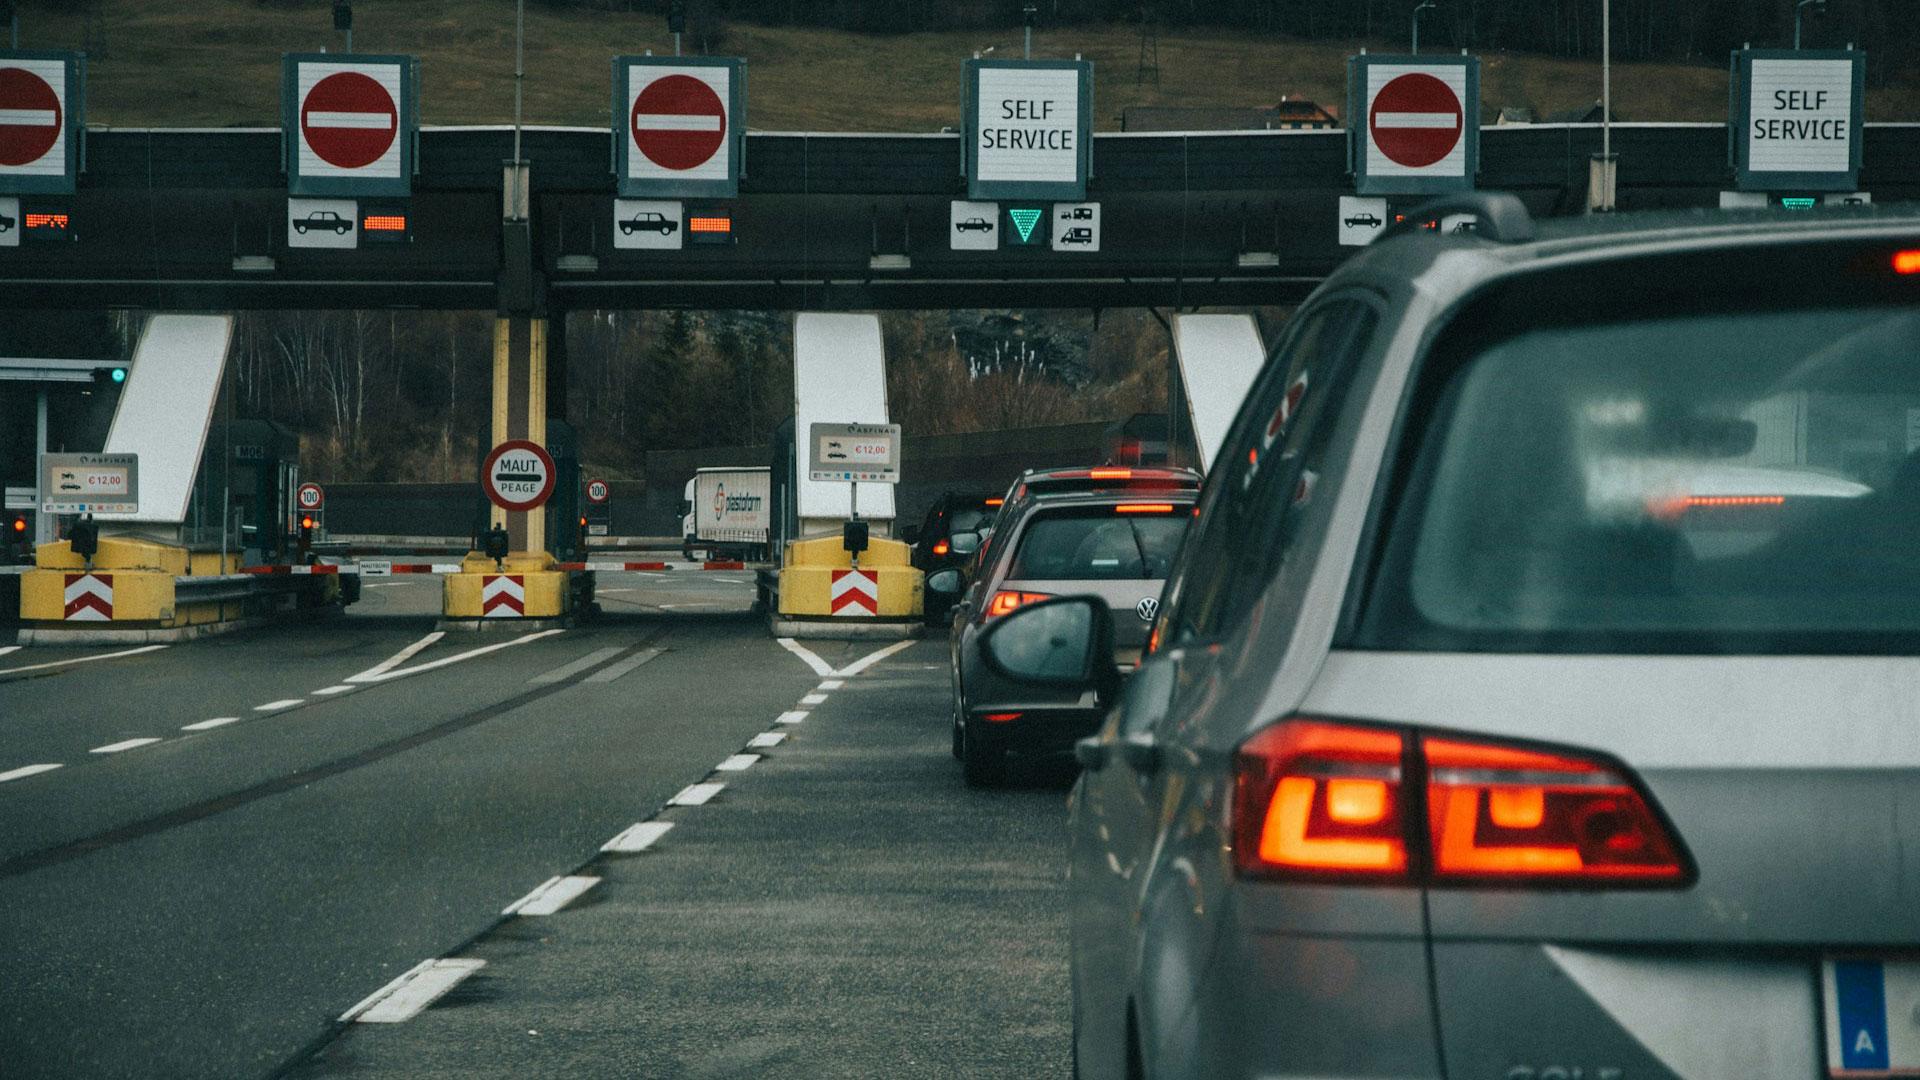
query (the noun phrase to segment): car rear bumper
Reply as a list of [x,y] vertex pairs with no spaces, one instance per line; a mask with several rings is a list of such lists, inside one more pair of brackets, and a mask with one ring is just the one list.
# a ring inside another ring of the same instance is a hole
[[[1102,717],[1100,710],[1080,707],[1006,705],[981,707],[969,710],[967,721],[970,736],[989,742],[999,749],[1022,755],[1044,755],[1070,752],[1075,741],[1098,730]],[[1011,715],[1012,719],[988,719]]]

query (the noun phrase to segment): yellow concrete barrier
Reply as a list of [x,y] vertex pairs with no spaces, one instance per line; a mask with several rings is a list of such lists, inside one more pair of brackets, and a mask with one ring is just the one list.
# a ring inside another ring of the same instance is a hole
[[782,617],[897,620],[921,618],[924,610],[924,573],[910,565],[910,546],[898,540],[875,538],[861,555],[857,572],[838,535],[793,541],[787,547],[779,579],[778,614]]
[[121,627],[167,629],[226,621],[243,615],[244,601],[176,605],[175,577],[186,575],[213,575],[238,571],[239,555],[189,551],[183,547],[129,537],[102,537],[91,566],[65,540],[37,546],[35,569],[22,576],[21,617],[27,623],[78,629],[89,623],[106,623]]
[[445,575],[443,591],[443,616],[449,620],[486,620],[503,623],[524,619],[552,619],[568,615],[570,602],[569,572],[553,569],[555,561],[547,552],[509,554],[497,568],[494,560],[478,552],[469,552],[463,559],[461,572]]

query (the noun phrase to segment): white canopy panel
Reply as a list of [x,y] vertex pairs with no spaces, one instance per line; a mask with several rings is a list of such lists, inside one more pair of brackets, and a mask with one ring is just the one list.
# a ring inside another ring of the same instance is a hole
[[[812,423],[857,424],[889,424],[883,340],[878,315],[804,312],[795,315],[794,329],[795,447],[799,472],[797,506],[803,534],[813,531],[807,519],[847,519],[851,511],[851,485],[844,482],[817,482],[807,479],[809,432]],[[861,517],[888,520],[895,518],[894,490],[891,484],[862,483],[858,492]]]
[[1265,350],[1252,316],[1244,314],[1189,314],[1173,316],[1174,347],[1203,470],[1209,470],[1249,389],[1265,362]]
[[162,314],[150,318],[136,350],[105,446],[105,452],[138,454],[139,513],[101,515],[99,520],[177,524],[185,521],[190,495],[204,448],[232,334],[231,316]]

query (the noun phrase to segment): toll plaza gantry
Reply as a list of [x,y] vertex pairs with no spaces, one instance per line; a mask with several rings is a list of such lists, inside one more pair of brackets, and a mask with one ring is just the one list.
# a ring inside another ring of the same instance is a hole
[[[1537,216],[1617,209],[1727,206],[1727,187],[1765,187],[1750,156],[1734,161],[1726,124],[1527,125],[1479,130],[1475,86],[1408,98],[1393,108],[1451,116],[1451,147],[1409,164],[1432,139],[1396,136],[1377,108],[1408,76],[1376,80],[1364,150],[1355,131],[1092,134],[1090,68],[1080,62],[970,62],[964,132],[896,135],[746,133],[739,62],[614,58],[614,128],[417,127],[418,67],[411,57],[289,55],[281,129],[72,129],[65,185],[14,187],[25,236],[0,252],[0,308],[27,309],[493,309],[497,314],[490,445],[544,444],[549,419],[565,420],[568,310],[669,308],[819,310],[1288,304],[1303,297],[1339,262],[1359,226],[1375,230],[1434,191],[1465,186],[1516,192]],[[494,579],[508,574],[526,594],[559,598],[526,616],[563,614],[568,591],[549,551],[540,504],[497,499],[492,524],[505,532],[505,556],[476,552],[446,586],[448,616],[478,619]],[[1847,165],[1833,177],[1794,177],[1859,202],[1920,199],[1920,127],[1860,124],[1856,101]],[[1438,187],[1376,177],[1376,150],[1389,176],[1433,170]],[[1355,190],[1378,201],[1354,213]]]

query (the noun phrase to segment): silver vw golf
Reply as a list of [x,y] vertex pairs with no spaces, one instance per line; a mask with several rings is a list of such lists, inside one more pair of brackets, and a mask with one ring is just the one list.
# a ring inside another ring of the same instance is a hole
[[1340,270],[1295,315],[1237,419],[1167,587],[1148,658],[1119,691],[1106,604],[1069,596],[1024,607],[986,628],[982,652],[1002,676],[1118,697],[1101,730],[1076,748],[1086,770],[1072,796],[1071,921],[1075,1067],[1082,1078],[1384,1077],[1465,1080],[1723,1080],[1920,1075],[1920,216],[1896,213],[1620,218],[1536,226],[1511,196],[1479,196],[1446,209],[1479,215],[1476,235],[1391,235]]

